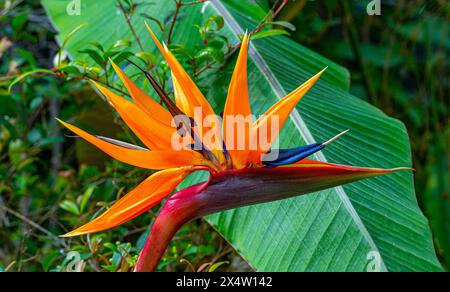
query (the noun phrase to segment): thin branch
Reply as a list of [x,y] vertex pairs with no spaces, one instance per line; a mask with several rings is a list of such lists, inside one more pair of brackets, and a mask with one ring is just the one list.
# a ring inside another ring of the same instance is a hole
[[43,227],[30,219],[19,213],[9,208],[4,205],[0,205],[0,208],[14,216],[33,227],[38,230],[44,233],[50,237],[54,240],[60,243],[66,248],[68,248],[68,245],[61,239],[48,230]]
[[[275,11],[275,7],[279,4],[277,3],[280,2],[277,0],[274,4],[270,10],[274,12],[271,19],[269,19],[269,17],[270,13],[267,14],[260,22],[256,28],[252,30],[249,34],[251,35],[256,33],[260,31],[269,21],[277,16],[288,2],[288,0],[283,0],[283,1]],[[217,63],[218,62],[214,61],[209,63],[208,63],[203,67],[197,70],[194,70],[194,77],[197,77],[202,73],[209,69],[213,68],[213,65]],[[241,46],[241,42],[240,42],[235,45],[229,47],[227,52],[224,57],[228,57],[230,55],[237,49]]]
[[194,5],[204,3],[208,1],[209,0],[197,0],[199,1],[184,2],[183,2],[180,4],[184,6],[189,5]]
[[167,44],[169,45],[171,41],[171,38],[175,24],[176,21],[182,5],[181,2],[181,0],[175,0],[176,6],[176,8],[171,22],[169,32],[167,38]]
[[276,17],[281,11],[288,2],[288,0],[283,0],[282,4],[280,4],[280,5],[276,11],[274,13],[272,17],[273,19],[276,18]]
[[135,31],[131,22],[131,15],[128,14],[125,9],[121,1],[122,0],[119,0],[117,1],[122,12],[129,27],[135,39],[136,40],[141,51],[145,51],[141,43],[140,39]]
[[[194,70],[194,77],[198,77],[201,73],[205,72],[207,69],[211,69],[217,62],[218,61],[213,61],[211,62],[207,62],[205,66],[197,70]],[[233,52],[241,46],[241,42],[229,47],[227,52],[225,54],[225,58],[232,54]]]
[[24,0],[19,0],[14,2],[10,5],[10,6],[5,9],[1,11],[0,12],[0,17],[2,17],[7,14],[11,11],[16,7],[21,4]]
[[200,74],[209,69],[213,67],[211,66],[216,63],[215,61],[211,63],[207,62],[206,65],[202,68],[194,72],[194,77],[198,77]]
[[[71,78],[79,80],[91,80],[96,82],[108,88],[116,91],[125,96],[130,97],[129,93],[122,90],[101,80],[96,78],[93,78],[85,76],[70,76]],[[61,77],[65,77],[65,75],[61,75]]]
[[275,11],[275,8],[279,1],[277,0],[274,4],[270,11],[274,11],[272,16],[269,19],[270,13],[271,12],[269,12],[253,31],[252,33],[256,33],[258,32],[266,25],[271,21],[279,14],[286,4],[287,4],[288,0],[283,0],[283,1],[277,9]]

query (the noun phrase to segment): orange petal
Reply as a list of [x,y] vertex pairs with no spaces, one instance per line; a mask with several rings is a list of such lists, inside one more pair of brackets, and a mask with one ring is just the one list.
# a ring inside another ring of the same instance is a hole
[[[193,106],[190,101],[186,96],[184,91],[181,88],[181,86],[173,72],[171,72],[171,75],[173,84],[174,96],[176,104],[182,111],[186,113],[185,111],[186,109],[190,110],[191,106],[192,108]],[[192,117],[192,116],[188,114],[188,115]]]
[[[178,61],[169,50],[163,47],[151,30],[147,23],[146,25],[148,30],[158,48],[163,55],[170,68],[175,79],[174,86],[177,93],[177,104],[184,113],[194,119],[197,125],[201,126],[201,138],[203,138],[209,134],[214,134],[215,139],[212,141],[207,141],[211,139],[202,139],[205,146],[215,154],[219,159],[219,161],[224,161],[222,150],[222,140],[220,134],[220,130],[221,126],[210,104]],[[211,127],[204,125],[203,121],[205,117],[209,117],[211,123]],[[194,112],[196,109],[200,109],[200,114]]]
[[134,103],[126,99],[121,97],[108,89],[94,82],[93,83],[114,106],[124,121],[146,146],[153,150],[160,150],[171,149],[171,139],[176,132],[176,128],[171,126],[169,118],[168,123],[161,122],[161,119],[155,119],[156,114],[152,115],[148,114]]
[[58,119],[59,122],[76,134],[91,143],[110,156],[122,162],[138,167],[148,169],[162,169],[185,166],[197,165],[202,166],[209,166],[209,161],[205,160],[203,156],[197,152],[190,150],[184,150],[176,151],[172,150],[160,151],[137,150],[126,148],[109,143],[86,132],[73,125],[62,121]]
[[150,176],[116,203],[99,217],[77,229],[62,236],[67,237],[98,232],[120,225],[134,218],[148,210],[157,204],[174,190],[177,185],[192,171],[192,169],[175,168],[160,171]]
[[173,74],[179,82],[180,88],[184,93],[184,98],[186,98],[184,104],[186,107],[181,108],[183,112],[192,117],[194,116],[194,107],[200,106],[205,115],[213,115],[215,114],[212,108],[209,103],[198,88],[194,82],[183,68],[178,61],[169,50],[164,48],[156,37],[151,30],[147,23],[147,28],[151,35],[155,43],[167,62],[172,71]]
[[172,116],[168,111],[152,98],[144,92],[134,83],[129,79],[127,75],[123,72],[119,66],[117,66],[110,58],[110,61],[115,71],[124,84],[131,96],[138,106],[142,109],[149,115],[155,119],[165,124],[169,125],[171,124]]
[[[227,98],[224,110],[223,121],[223,130],[226,147],[232,159],[235,168],[242,168],[246,166],[250,147],[250,140],[249,142],[251,128],[253,121],[252,121],[249,95],[248,90],[247,69],[248,35],[245,33],[242,43],[240,51],[229,87]],[[240,137],[242,140],[238,141]]]
[[[284,124],[287,119],[294,108],[300,100],[309,90],[315,83],[327,68],[325,68],[279,101],[275,104],[262,116],[253,124],[253,135],[257,137],[257,146],[260,152],[265,153],[270,149],[270,147],[276,139]],[[272,118],[278,118],[278,126],[272,134]],[[262,156],[258,154],[251,159],[255,162]]]

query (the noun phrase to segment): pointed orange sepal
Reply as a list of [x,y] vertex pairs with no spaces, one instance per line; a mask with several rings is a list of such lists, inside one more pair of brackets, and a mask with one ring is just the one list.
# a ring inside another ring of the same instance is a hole
[[113,105],[125,122],[130,128],[146,146],[153,150],[160,150],[171,149],[171,141],[174,134],[176,134],[176,127],[172,127],[170,123],[170,119],[165,123],[160,120],[155,118],[157,114],[153,115],[148,114],[134,103],[118,95],[97,83],[92,81],[92,82],[97,88]]
[[205,159],[202,155],[195,151],[189,150],[182,150],[178,151],[170,150],[161,151],[139,150],[130,149],[109,143],[90,134],[82,130],[75,126],[58,119],[58,121],[70,130],[112,157],[122,162],[138,167],[148,169],[164,169],[185,166],[210,166],[210,162]]
[[110,63],[130,94],[131,96],[138,106],[154,119],[155,119],[166,125],[170,125],[172,120],[172,115],[168,111],[152,98],[143,91],[133,82],[132,82],[119,66],[117,66],[110,58]]
[[[194,118],[197,125],[200,125],[200,129],[196,131],[200,136],[205,146],[217,157],[220,162],[224,161],[223,151],[222,153],[221,125],[217,117],[210,104],[190,77],[172,53],[160,43],[146,22],[147,28],[153,40],[165,59],[171,69],[174,82],[174,88],[177,106],[188,116]],[[212,139],[209,137],[215,137]]]
[[69,237],[98,232],[120,225],[134,218],[153,207],[173,191],[178,184],[193,170],[191,169],[174,168],[160,171],[150,176],[116,203],[99,217],[77,229],[62,236],[63,237]]
[[248,163],[249,150],[251,149],[250,141],[253,122],[248,89],[247,70],[247,60],[249,39],[247,33],[243,37],[241,48],[229,87],[223,117],[223,135],[226,147],[233,163],[233,166],[238,169],[246,167]]
[[[267,152],[276,139],[290,114],[300,100],[310,89],[316,82],[327,68],[325,68],[293,91],[280,100],[262,115],[253,125],[253,133],[259,152],[255,152],[251,159],[254,164],[259,164],[261,157],[261,155]],[[272,121],[276,121],[278,125],[273,129]]]

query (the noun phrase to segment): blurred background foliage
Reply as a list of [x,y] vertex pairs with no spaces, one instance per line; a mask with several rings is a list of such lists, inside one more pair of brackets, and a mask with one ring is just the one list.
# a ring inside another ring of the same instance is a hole
[[[135,56],[148,68],[155,67],[160,82],[164,84],[168,69],[165,63],[158,63],[154,55],[143,52],[129,51],[129,40],[118,40],[114,46],[106,48],[94,41],[80,52],[86,57],[69,62],[55,40],[55,33],[39,1],[1,0],[0,6],[0,270],[21,271],[59,271],[72,270],[70,252],[77,251],[86,264],[74,268],[90,271],[131,271],[148,232],[149,216],[141,216],[119,228],[86,238],[61,239],[57,237],[94,217],[141,180],[145,172],[111,160],[82,141],[63,137],[54,117],[73,118],[85,129],[101,130],[105,135],[132,141],[136,138],[83,80],[92,79],[110,86],[111,68],[107,66],[107,57],[113,58],[117,62],[126,57]],[[450,264],[449,140],[449,65],[448,54],[450,47],[450,5],[447,0],[422,1],[382,0],[381,16],[369,16],[366,12],[367,0],[279,1],[255,1],[268,12],[272,6],[271,30],[262,30],[257,37],[268,37],[279,34],[288,34],[296,41],[347,68],[351,73],[351,92],[404,122],[409,132],[414,160],[416,191],[420,206],[430,220],[436,249],[443,265],[448,269]],[[168,271],[199,270],[246,270],[251,269],[205,221],[198,220],[183,227],[172,243],[158,269]],[[185,62],[194,76],[232,60],[235,56],[233,45],[219,34],[224,21],[218,16],[194,28],[209,45],[198,45],[195,51],[186,51],[182,44],[169,43],[171,47]],[[134,15],[135,5],[140,5],[140,1],[120,1],[120,8],[127,18],[138,17],[155,22],[169,37],[174,17],[166,19],[156,19],[146,14]],[[183,7],[172,12],[177,20],[183,17]],[[149,212],[151,217],[156,216],[159,206]],[[16,82],[10,93],[7,87]]]

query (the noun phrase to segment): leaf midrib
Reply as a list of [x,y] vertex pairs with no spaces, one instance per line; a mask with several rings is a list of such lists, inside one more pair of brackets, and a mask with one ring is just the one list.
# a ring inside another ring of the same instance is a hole
[[[380,256],[381,262],[381,267],[383,271],[387,271],[383,258],[383,257],[368,230],[361,219],[342,186],[339,186],[334,188],[349,214],[373,251],[377,251]],[[249,54],[253,61],[271,86],[274,91],[277,98],[281,99],[288,94],[285,91],[254,45],[250,43],[249,48]],[[227,22],[230,29],[235,35],[244,34],[244,30],[229,12],[225,6],[220,1],[214,0],[210,0],[211,5],[224,19]],[[290,116],[290,118],[299,131],[306,143],[311,144],[315,143],[315,140],[296,108],[295,107]],[[318,161],[327,162],[326,158],[322,152],[319,152],[314,155]]]

